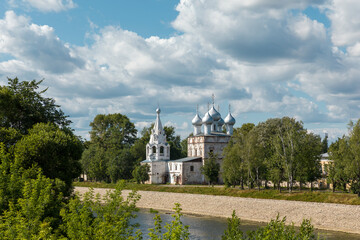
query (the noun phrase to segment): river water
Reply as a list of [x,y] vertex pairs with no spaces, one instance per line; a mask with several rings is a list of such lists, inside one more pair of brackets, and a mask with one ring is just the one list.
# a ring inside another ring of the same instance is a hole
[[[198,240],[202,239],[207,240],[216,239],[220,239],[223,233],[227,226],[227,220],[224,218],[193,215],[186,214],[182,216],[182,221],[185,225],[189,225],[190,239]],[[153,218],[155,214],[150,212],[148,209],[141,209],[137,214],[138,216],[135,221],[140,224],[140,228],[143,233],[145,239],[147,239],[148,229],[150,228],[154,228],[154,222]],[[360,235],[356,234],[352,234],[332,231],[316,230],[316,233],[321,233],[321,239],[334,240],[360,240]],[[242,220],[241,225],[242,231],[245,232],[256,229],[259,227],[266,225],[266,224],[257,222],[247,221]],[[171,222],[173,219],[170,212],[160,211],[159,213],[163,221],[163,225],[168,222]]]

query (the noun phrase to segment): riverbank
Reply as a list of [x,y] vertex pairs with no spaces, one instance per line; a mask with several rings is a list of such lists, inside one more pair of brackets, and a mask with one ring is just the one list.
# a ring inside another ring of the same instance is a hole
[[[231,217],[232,211],[235,210],[237,215],[240,219],[262,222],[268,222],[279,214],[282,217],[286,216],[289,223],[292,222],[299,226],[304,218],[311,220],[315,228],[360,234],[360,205],[351,205],[324,203],[279,200],[261,199],[206,195],[196,194],[177,193],[146,191],[137,191],[142,196],[137,205],[140,208],[150,208],[168,211],[171,211],[175,203],[181,203],[182,213],[196,214],[220,217]],[[93,192],[103,194],[110,189],[101,188],[95,188]],[[85,187],[75,187],[75,190],[82,194],[89,189]],[[130,193],[130,190],[123,190],[124,194]]]

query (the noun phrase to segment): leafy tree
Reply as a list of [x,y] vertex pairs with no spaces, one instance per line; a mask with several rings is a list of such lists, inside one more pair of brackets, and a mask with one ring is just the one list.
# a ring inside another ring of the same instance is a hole
[[343,186],[343,190],[346,191],[346,185],[350,183],[350,178],[347,173],[347,166],[349,159],[351,159],[350,153],[349,138],[345,136],[341,137],[343,138],[338,138],[338,140],[331,144],[329,148],[329,159],[333,160],[333,162],[329,164],[328,169],[328,176],[327,178],[329,182],[333,184],[333,191],[335,191],[337,187]]
[[218,157],[214,154],[210,152],[209,154],[209,158],[208,158],[205,160],[205,164],[201,167],[201,171],[203,175],[204,174],[206,179],[209,183],[209,186],[211,183],[212,187],[218,180],[220,169],[220,164],[216,162],[217,158]]
[[[89,177],[99,181],[115,182],[120,179],[127,179],[131,178],[131,173],[137,160],[138,162],[141,156],[137,151],[141,146],[143,144],[138,144],[136,148],[132,149],[133,144],[136,143],[136,135],[137,131],[134,124],[125,115],[118,113],[115,114],[107,114],[109,115],[100,114],[95,117],[93,122],[89,123],[92,128],[90,132],[91,141],[90,139],[87,149],[84,152],[82,156],[81,163]],[[144,148],[140,151],[145,151],[145,146]]]
[[116,150],[106,153],[108,154],[107,158],[109,159],[107,169],[107,173],[110,177],[111,181],[115,184],[117,180],[122,179],[131,179],[132,175],[132,171],[135,167],[133,166],[135,162],[134,157],[133,157],[129,148],[126,148],[121,150]]
[[47,124],[39,123],[34,125],[22,139],[16,143],[14,152],[15,158],[15,163],[25,169],[29,169],[35,166],[39,166],[46,177],[53,178],[53,179],[58,178],[66,183],[65,195],[70,194],[73,179],[79,176],[81,172],[81,166],[79,161],[83,150],[83,147],[81,142],[71,131],[66,129],[62,130],[57,126],[50,123]]
[[[248,168],[247,161],[249,158],[248,150],[250,150],[251,146],[247,144],[247,136],[250,131],[254,128],[254,124],[243,124],[241,128],[235,129],[234,133],[228,145],[224,150],[224,157],[222,166],[223,176],[225,184],[234,186],[240,182],[243,189],[243,184],[245,180],[248,176]],[[250,149],[244,149],[248,146]]]
[[[243,183],[244,177],[246,173],[244,166],[244,162],[242,158],[241,157],[239,144],[236,144],[235,139],[236,138],[231,138],[230,142],[228,144],[224,149],[224,153],[225,157],[223,158],[222,169],[222,174],[225,184],[225,185],[230,186],[231,184],[234,188],[236,184]],[[243,184],[241,184],[241,185],[243,189]]]
[[90,135],[91,139],[91,143],[97,144],[106,150],[109,149],[113,149],[129,147],[135,142],[136,138],[137,131],[134,124],[128,119],[128,117],[119,113],[109,114],[106,115],[102,114],[98,114],[90,124],[91,128]]
[[292,192],[293,184],[296,176],[296,172],[298,168],[300,161],[301,154],[300,151],[302,146],[301,141],[302,137],[306,134],[306,131],[304,130],[301,122],[298,122],[293,119],[286,117],[281,119],[281,125],[278,126],[276,134],[273,139],[273,145],[275,149],[274,157],[281,162],[284,167],[285,173],[286,174],[289,187],[289,192]]
[[322,173],[321,170],[320,160],[320,156],[322,149],[322,144],[319,136],[312,133],[308,133],[303,136],[303,139],[301,144],[300,155],[300,163],[298,166],[297,175],[297,179],[300,183],[300,187],[302,182],[310,182],[311,190],[313,190],[313,182],[320,178]]
[[275,149],[273,143],[273,139],[276,134],[277,130],[281,124],[281,119],[277,118],[272,119],[268,119],[267,121],[259,123],[256,127],[256,129],[258,140],[258,144],[260,147],[261,154],[264,159],[265,172],[265,176],[263,176],[265,181],[270,180],[274,185],[274,189],[277,184],[278,189],[281,191],[280,183],[284,180],[284,174],[285,170],[283,165],[281,161],[275,154]]
[[135,168],[132,173],[132,175],[139,185],[141,183],[144,184],[147,180],[148,182],[149,178],[150,166],[147,164],[143,164],[136,167]]
[[87,149],[85,149],[82,155],[81,162],[84,171],[87,175],[89,179],[94,179],[98,181],[105,181],[110,182],[110,178],[107,174],[108,159],[106,157],[106,153],[104,149],[95,144],[90,144]]
[[351,182],[351,190],[355,193],[360,197],[360,120],[358,120],[355,125],[354,125],[350,134],[349,145],[349,157],[345,168],[346,174],[351,179],[350,184]]
[[8,86],[0,86],[0,127],[13,128],[17,130],[22,134],[26,134],[33,125],[37,123],[46,123],[50,122],[62,127],[68,127],[71,122],[64,114],[55,103],[55,100],[51,98],[45,98],[42,96],[46,91],[47,89],[38,92],[38,90],[42,81],[24,81],[20,82],[17,78],[12,79],[8,78]]

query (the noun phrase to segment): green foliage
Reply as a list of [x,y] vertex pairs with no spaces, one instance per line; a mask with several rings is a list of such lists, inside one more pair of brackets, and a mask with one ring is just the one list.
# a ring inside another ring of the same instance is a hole
[[313,234],[314,229],[309,220],[304,219],[300,227],[300,231],[295,230],[294,224],[288,225],[285,224],[286,218],[285,216],[281,221],[279,215],[274,219],[273,219],[264,227],[262,227],[254,231],[250,231],[245,235],[240,229],[240,221],[235,214],[234,211],[231,219],[228,219],[228,227],[225,231],[224,235],[222,236],[222,240],[235,240],[239,239],[250,240],[261,240],[265,239],[270,240],[312,240],[316,239],[314,232]]
[[62,209],[61,214],[64,223],[63,223],[62,228],[66,236],[70,239],[119,239],[141,239],[141,232],[135,230],[136,225],[130,223],[130,220],[136,217],[135,212],[137,211],[136,204],[140,197],[137,193],[131,192],[125,200],[121,194],[124,187],[124,182],[120,181],[117,185],[114,191],[109,191],[101,198],[99,195],[95,196],[92,189],[83,196],[81,201],[79,196],[77,196],[71,200],[66,208]]
[[[114,183],[120,179],[131,179],[131,173],[136,163],[142,156],[138,152],[139,149],[143,147],[143,151],[145,151],[145,146],[136,141],[136,135],[137,131],[133,123],[128,118],[128,117],[119,113],[115,114],[107,114],[109,115],[100,114],[95,117],[93,122],[89,123],[92,128],[90,133],[91,141],[86,145],[88,145],[82,156],[81,162],[85,172],[87,173],[88,177],[100,181],[111,181]],[[132,149],[133,143],[136,143],[136,148]]]
[[214,185],[218,180],[220,169],[220,164],[216,162],[218,156],[210,152],[209,154],[209,158],[205,160],[205,164],[201,167],[201,171],[204,175],[209,184]]
[[121,150],[117,149],[116,149],[112,151],[108,151],[106,156],[108,160],[106,172],[112,182],[114,183],[120,179],[131,179],[132,175],[133,168],[135,161],[135,160],[129,148],[125,148]]
[[232,214],[232,217],[227,219],[228,225],[227,224],[227,228],[224,232],[223,237],[222,235],[222,240],[233,240],[242,239],[243,237],[243,233],[240,228],[240,220],[236,215],[235,209]]
[[12,151],[12,149],[16,143],[18,141],[21,139],[22,135],[19,131],[13,128],[0,127],[0,142],[5,144],[3,145],[10,151]]
[[340,138],[330,146],[329,151],[329,156],[334,162],[330,164],[329,169],[329,180],[335,187],[338,185],[342,185],[345,191],[346,189],[346,185],[350,185],[351,191],[357,194],[360,198],[360,132],[360,119],[355,124],[351,122],[350,137],[345,137]]
[[81,172],[81,167],[79,162],[83,149],[81,141],[70,131],[66,130],[62,130],[56,125],[49,123],[46,124],[42,123],[34,125],[22,139],[16,143],[14,152],[15,158],[15,163],[22,168],[27,169],[37,166],[41,168],[44,175],[50,178],[57,178],[65,182],[67,187],[65,195],[69,195],[71,190],[71,186],[73,179],[79,176]]
[[138,184],[142,183],[143,185],[147,180],[148,182],[149,178],[150,166],[147,164],[143,164],[136,167],[135,168],[132,173],[133,178],[135,179]]
[[235,129],[234,133],[228,145],[224,150],[224,158],[222,168],[224,181],[227,186],[239,184],[243,187],[245,181],[250,189],[257,185],[259,191],[263,182],[272,181],[280,190],[280,183],[286,179],[289,184],[289,191],[292,191],[292,186],[296,179],[301,182],[312,182],[321,177],[319,157],[321,152],[321,144],[319,136],[306,132],[301,123],[287,117],[280,119],[268,119],[266,122],[260,123],[256,126],[253,124],[243,124],[241,128]]
[[161,225],[162,221],[160,216],[156,215],[154,218],[155,222],[154,223],[155,227],[153,229],[149,229],[149,235],[150,239],[155,240],[184,240],[189,239],[189,233],[188,228],[190,227],[186,225],[184,226],[181,220],[181,215],[182,217],[181,210],[182,210],[179,203],[175,203],[175,208],[174,206],[175,214],[171,215],[174,219],[171,223],[167,223],[164,228],[166,229],[165,233]]
[[71,123],[60,109],[58,109],[59,106],[55,104],[55,100],[51,98],[44,98],[42,95],[47,89],[41,91],[37,91],[42,81],[24,81],[20,82],[17,78],[12,79],[8,78],[8,86],[0,86],[0,127],[13,128],[17,130],[22,134],[26,134],[28,130],[36,123],[46,123],[50,122],[63,127],[67,127]]
[[23,196],[14,201],[10,201],[8,210],[4,211],[0,218],[0,231],[4,239],[40,239],[38,238],[47,239],[55,238],[56,231],[52,230],[57,227],[59,223],[59,216],[58,214],[61,206],[62,196],[58,192],[54,186],[54,182],[39,173],[36,179],[30,179],[26,180],[21,191],[22,195]]
[[102,114],[98,114],[90,124],[92,129],[90,132],[91,142],[98,145],[106,150],[109,149],[123,148],[130,147],[134,142],[136,138],[137,131],[134,124],[128,119],[128,117],[119,113],[109,114],[106,115]]

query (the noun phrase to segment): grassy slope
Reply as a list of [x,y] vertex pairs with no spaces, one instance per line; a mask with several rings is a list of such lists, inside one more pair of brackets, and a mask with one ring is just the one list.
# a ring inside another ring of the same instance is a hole
[[[172,192],[179,193],[202,194],[211,195],[216,195],[251,198],[270,199],[292,200],[297,201],[315,202],[334,203],[356,205],[360,205],[360,199],[357,195],[348,193],[334,193],[326,191],[315,191],[313,192],[307,191],[288,193],[284,190],[281,194],[276,190],[241,190],[237,188],[212,187],[202,186],[181,186],[159,185],[145,185],[130,183],[126,186],[129,189],[147,191]],[[91,182],[74,182],[74,186],[100,188],[114,188],[116,184],[111,184]]]

